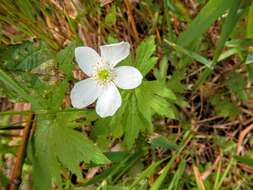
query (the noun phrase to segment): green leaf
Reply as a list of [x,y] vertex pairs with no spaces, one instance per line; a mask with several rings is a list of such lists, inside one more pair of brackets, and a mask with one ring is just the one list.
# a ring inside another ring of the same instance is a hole
[[[226,40],[227,40],[235,27],[238,20],[240,16],[239,12],[238,14],[237,12],[239,8],[240,4],[240,0],[231,0],[229,4],[229,13],[225,20],[224,25],[223,23],[222,29],[218,43],[215,51],[213,59],[211,64],[211,68],[215,66],[216,65],[219,58],[225,45]],[[210,68],[206,68],[199,78],[196,85],[197,87],[201,84],[211,75],[212,71]]]
[[170,159],[170,160],[162,170],[161,174],[160,175],[152,185],[150,189],[151,190],[159,190],[164,180],[167,175],[169,170],[174,162],[176,158],[175,156]]
[[126,109],[125,114],[127,114],[123,117],[125,117],[124,126],[124,130],[125,134],[124,141],[129,149],[132,147],[134,143],[136,138],[137,138],[139,133],[141,129],[145,129],[145,124],[141,118],[136,106],[137,104],[136,99],[134,95],[133,94],[130,98],[128,106]]
[[241,162],[251,167],[253,167],[253,159],[251,159],[245,156],[236,156],[238,155],[234,156],[234,157],[236,160]]
[[174,92],[167,87],[166,86],[166,85],[158,81],[143,81],[142,88],[141,86],[142,90],[149,91],[162,97],[167,98],[172,100],[176,100],[177,98]]
[[18,84],[5,72],[1,69],[0,70],[0,82],[1,82],[8,88],[12,90],[21,98],[22,98],[27,101],[31,103],[32,103],[33,108],[37,109],[42,107],[41,106],[39,100],[34,97],[30,95]]
[[18,0],[16,1],[17,5],[24,15],[28,18],[33,21],[35,21],[32,10],[33,10],[33,6],[29,0]]
[[66,80],[62,80],[64,81],[58,82],[60,83],[56,85],[53,89],[49,95],[48,102],[48,109],[51,110],[59,110],[61,105],[63,102],[68,85],[68,81]]
[[167,78],[168,64],[168,56],[165,55],[165,57],[164,55],[159,63],[159,68],[158,73],[156,69],[155,74],[155,75],[158,80],[165,82]]
[[237,95],[240,99],[244,101],[248,99],[245,89],[246,85],[246,82],[243,76],[239,72],[235,72],[233,73],[232,73],[228,80],[225,83],[225,84],[229,90]]
[[213,63],[211,64],[215,65],[225,45],[225,43],[228,38],[236,25],[237,22],[240,16],[241,15],[236,12],[238,11],[240,4],[240,0],[230,0],[229,6],[230,5],[229,9],[229,13],[222,27],[222,29],[218,43],[214,54]]
[[111,25],[115,24],[116,20],[117,16],[116,18],[116,12],[117,14],[116,10],[116,6],[115,5],[111,5],[113,6],[109,8],[111,9],[109,9],[107,14],[105,18],[105,25],[111,26]]
[[165,160],[160,160],[158,161],[153,163],[141,173],[141,175],[135,179],[130,188],[130,190],[132,190],[134,187],[135,186],[140,182],[147,177],[151,175],[155,172],[155,169]]
[[140,71],[143,75],[144,76],[153,68],[157,61],[157,58],[153,57],[152,56],[152,55],[155,51],[156,47],[155,43],[154,36],[149,36],[151,37],[146,38],[138,47],[136,51],[136,61],[135,59],[136,66]]
[[216,94],[210,98],[211,102],[211,103],[214,107],[216,114],[223,117],[228,117],[232,119],[236,117],[240,112],[238,106],[231,102],[231,100],[226,97],[225,97],[220,94]]
[[247,56],[246,60],[246,64],[252,64],[253,62],[253,53],[249,53]]
[[8,177],[7,179],[7,175],[6,177],[0,170],[0,185],[3,187],[7,187],[7,186],[9,182]]
[[253,66],[251,64],[247,64],[246,66],[248,73],[250,81],[253,82]]
[[173,91],[166,87],[167,86],[163,83],[158,81],[143,81],[142,85],[138,88],[135,91],[135,93],[137,101],[137,106],[141,114],[149,124],[149,128],[152,129],[152,115],[155,113],[172,118],[175,118],[174,108],[172,108],[172,105],[167,101],[170,100],[175,100],[176,102],[176,96]]
[[159,147],[170,150],[178,150],[178,146],[174,143],[169,141],[169,140],[162,136],[159,137],[155,138],[154,138],[151,143],[151,147],[154,148]]
[[74,50],[76,46],[76,42],[74,41],[72,41],[66,48],[57,53],[56,58],[59,65],[59,69],[63,71],[67,78],[70,78],[72,75],[72,73],[74,66],[72,62],[72,61],[74,57]]
[[107,179],[108,180],[114,180],[121,176],[122,174],[123,173],[124,173],[132,166],[139,160],[143,153],[142,151],[131,154],[127,154],[121,159],[117,163],[113,163],[111,167],[103,171],[102,173],[95,176],[91,179],[83,184],[81,186],[85,187],[89,185],[97,183],[99,181]]
[[184,173],[186,165],[186,161],[184,160],[182,160],[179,165],[177,170],[175,174],[174,174],[170,184],[167,190],[180,189],[178,186],[180,182],[181,177],[185,174]]
[[38,118],[38,122],[35,133],[30,143],[30,158],[33,164],[33,168],[34,186],[35,189],[51,189],[51,181],[53,180],[57,185],[61,186],[60,167],[61,166],[68,169],[82,179],[82,175],[80,166],[80,162],[84,161],[86,163],[94,162],[96,164],[106,164],[110,162],[94,144],[90,141],[88,137],[78,132],[73,129],[75,120],[68,117],[68,113],[63,113],[58,115],[48,117]]
[[9,70],[26,72],[30,71],[46,61],[52,58],[52,56],[50,52],[44,43],[40,42],[30,42],[28,41],[21,44],[13,46],[2,47],[3,49],[3,53],[7,55],[2,58],[3,64],[3,68],[5,68]]
[[158,114],[162,116],[168,117],[174,119],[176,118],[174,111],[168,102],[164,99],[158,96],[153,96],[152,100],[150,100],[150,104],[153,110]]

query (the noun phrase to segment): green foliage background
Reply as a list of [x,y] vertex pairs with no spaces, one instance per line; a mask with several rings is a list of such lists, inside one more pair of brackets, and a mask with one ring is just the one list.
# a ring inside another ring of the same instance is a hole
[[[3,188],[7,188],[10,178],[6,173],[6,154],[15,155],[18,143],[14,146],[9,143],[13,140],[10,131],[13,125],[10,121],[13,115],[34,115],[34,126],[30,136],[23,171],[21,187],[28,184],[27,176],[31,176],[32,188],[36,190],[67,189],[125,190],[192,189],[209,190],[232,189],[252,189],[253,145],[250,130],[241,143],[239,138],[243,131],[252,126],[253,45],[253,2],[249,0],[196,0],[192,1],[168,0],[158,1],[146,0],[142,1],[116,0],[109,3],[105,1],[35,1],[24,0],[10,1],[0,0],[0,94],[12,102],[29,102],[32,106],[31,110],[17,113],[11,110],[0,111],[0,165],[0,183]],[[137,89],[121,92],[123,105],[113,117],[102,119],[97,116],[92,106],[82,110],[73,109],[68,102],[70,89],[77,80],[73,73],[78,70],[74,58],[74,49],[79,46],[86,45],[97,49],[99,45],[125,40],[131,42],[131,55],[119,64],[136,66],[144,76],[143,83]],[[88,179],[86,175],[93,169],[97,169],[96,174]],[[237,151],[243,145],[243,151]]]

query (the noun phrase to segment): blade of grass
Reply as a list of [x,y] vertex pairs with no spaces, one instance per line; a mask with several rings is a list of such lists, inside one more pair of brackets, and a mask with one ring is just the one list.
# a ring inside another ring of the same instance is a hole
[[224,180],[228,173],[231,168],[236,162],[234,158],[233,158],[231,159],[230,159],[229,163],[226,169],[220,179],[217,185],[217,188],[213,190],[220,190],[221,188],[221,186]]
[[247,33],[247,38],[251,38],[252,40],[253,36],[253,3],[252,1],[250,8],[248,16],[248,20]]
[[198,166],[193,165],[193,170],[197,184],[199,190],[205,190],[206,189],[202,179],[201,178],[200,173],[197,167]]
[[166,177],[169,170],[172,166],[174,162],[178,156],[183,150],[188,143],[191,139],[193,136],[193,135],[190,130],[187,130],[184,135],[181,145],[178,151],[175,153],[174,154],[171,158],[167,165],[162,169],[162,173],[156,180],[152,185],[150,189],[151,190],[159,190],[165,178]]
[[[231,0],[230,5],[231,6],[229,12],[229,13],[222,27],[222,29],[219,41],[216,49],[214,55],[211,65],[211,68],[213,68],[218,62],[220,55],[221,54],[226,42],[237,23],[238,20],[241,15],[237,13],[238,10],[240,5],[240,1],[238,0]],[[200,76],[196,84],[195,89],[205,81],[211,74],[212,73],[212,69],[208,68],[206,68],[202,74]]]
[[177,51],[182,53],[195,60],[199,62],[208,67],[210,67],[210,61],[208,60],[204,57],[199,54],[192,51],[186,49],[179,45],[169,41],[165,39],[165,42]]
[[139,177],[135,179],[135,180],[130,187],[130,189],[128,190],[132,190],[134,187],[135,186],[142,180],[147,177],[153,174],[155,170],[164,160],[165,159],[161,160],[160,160],[151,164],[148,168],[143,171]]
[[179,189],[178,186],[180,181],[179,181],[182,176],[183,176],[186,164],[185,160],[182,160],[180,163],[178,168],[176,172],[173,177],[168,189],[167,190]]
[[200,12],[197,16],[191,23],[188,27],[186,31],[185,31],[180,35],[178,39],[177,44],[181,46],[186,47],[190,45],[201,37],[204,32],[208,29],[210,25],[222,15],[227,10],[231,7],[231,3],[227,3],[227,0],[210,0]]
[[217,170],[215,178],[215,182],[213,188],[213,190],[216,190],[219,182],[219,180],[221,173],[222,159],[220,159]]
[[159,190],[165,178],[166,177],[169,170],[172,166],[177,157],[176,153],[175,155],[173,155],[169,162],[167,164],[163,169],[161,174],[157,179],[153,185],[151,186],[150,190]]

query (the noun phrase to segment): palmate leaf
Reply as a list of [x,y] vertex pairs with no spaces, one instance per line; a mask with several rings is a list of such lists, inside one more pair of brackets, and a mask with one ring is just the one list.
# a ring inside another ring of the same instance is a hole
[[154,113],[171,118],[175,118],[175,114],[173,108],[172,110],[171,104],[165,99],[176,100],[176,95],[170,89],[166,87],[166,85],[157,81],[145,81],[140,88],[136,89],[137,104],[139,109],[142,114],[146,114],[144,116],[149,122],[151,119],[151,117]]
[[55,118],[43,117],[38,118],[38,122],[35,133],[30,143],[29,153],[33,166],[34,189],[43,190],[51,189],[52,181],[59,186],[61,186],[61,179],[60,175],[61,167],[65,168],[76,174],[78,177],[82,178],[81,170],[79,165],[82,161],[86,163],[93,162],[97,164],[106,164],[110,162],[94,144],[84,135],[74,130],[74,121],[77,116],[73,115],[72,119],[68,113],[58,113]]

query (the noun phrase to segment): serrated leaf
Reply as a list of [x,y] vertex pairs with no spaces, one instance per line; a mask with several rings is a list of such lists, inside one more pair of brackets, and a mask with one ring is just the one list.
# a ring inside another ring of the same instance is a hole
[[61,186],[60,167],[61,166],[68,169],[82,179],[81,169],[79,165],[83,160],[86,164],[87,163],[93,162],[97,164],[105,164],[110,162],[94,144],[83,134],[74,130],[72,126],[74,121],[70,120],[67,118],[63,119],[63,115],[61,114],[58,116],[49,116],[41,118],[38,118],[38,124],[35,133],[31,142],[30,143],[30,158],[33,164],[34,185],[35,189],[47,189],[51,189],[51,185],[52,179],[57,185]]
[[124,141],[125,142],[127,147],[130,148],[132,147],[134,143],[136,138],[137,138],[141,128],[146,128],[144,127],[143,126],[143,122],[140,117],[138,112],[136,104],[137,104],[136,99],[134,95],[132,95],[130,101],[129,99],[129,104],[127,108],[126,109],[125,113],[124,130],[125,134]]
[[53,138],[51,142],[51,148],[54,150],[58,160],[67,168],[71,171],[76,174],[81,178],[82,177],[81,170],[79,166],[80,162],[83,161],[86,163],[93,162],[97,164],[105,164],[110,162],[100,151],[86,136],[70,128],[62,126],[53,126],[52,128]]
[[7,47],[5,49],[5,53],[7,53],[8,57],[4,57],[3,62],[4,68],[7,68],[14,71],[16,70],[25,72],[30,71],[46,61],[52,58],[51,54],[45,44],[40,42],[24,42],[23,44]]
[[74,57],[74,50],[76,46],[76,42],[74,41],[72,41],[66,48],[57,53],[56,58],[59,65],[59,69],[63,71],[67,78],[70,78],[72,75],[73,68],[74,66],[72,62],[72,61]]
[[152,122],[152,118],[153,112],[152,112],[149,102],[151,98],[152,100],[152,95],[151,91],[146,92],[146,91],[142,89],[144,88],[139,88],[135,90],[135,93],[137,101],[138,102],[137,105],[140,112],[144,117],[147,121],[151,123]]
[[176,118],[174,111],[170,106],[170,104],[164,99],[160,97],[155,95],[150,101],[150,104],[153,110],[158,114],[162,116],[168,117],[174,119]]
[[157,61],[158,60],[154,57],[152,57],[152,55],[154,52],[156,48],[154,37],[155,36],[151,36],[147,38],[138,46],[138,47],[136,51],[136,61],[135,59],[136,66],[141,72],[143,75],[144,76],[153,68]]
[[141,88],[143,88],[147,91],[151,91],[151,92],[160,96],[166,98],[173,100],[176,100],[177,98],[174,92],[167,87],[166,86],[166,85],[158,81],[144,81],[143,83],[143,87]]
[[68,81],[66,80],[61,81],[60,83],[56,85],[48,96],[49,96],[48,103],[48,109],[51,110],[59,110],[59,108],[63,102],[68,85]]

